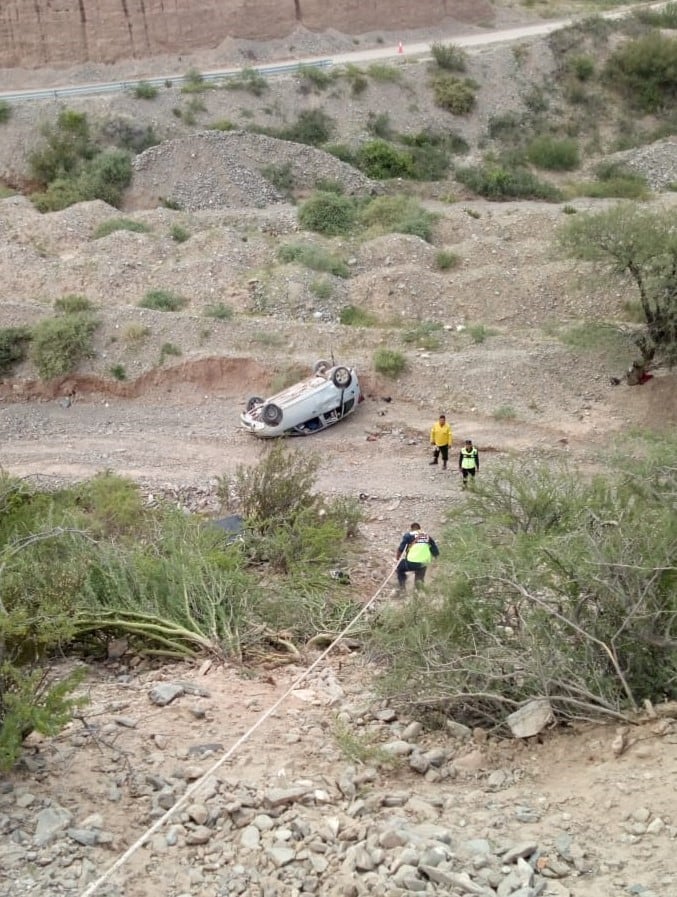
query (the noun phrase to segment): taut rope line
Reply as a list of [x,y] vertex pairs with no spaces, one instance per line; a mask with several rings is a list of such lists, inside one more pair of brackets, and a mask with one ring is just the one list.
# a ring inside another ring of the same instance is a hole
[[229,749],[197,780],[193,783],[171,808],[157,820],[97,879],[82,892],[81,897],[90,897],[130,859],[142,845],[170,819],[199,789],[206,779],[219,769],[254,733],[277,709],[291,693],[332,651],[338,643],[367,612],[395,571],[395,565],[369,600],[307,669],[300,674],[287,689]]

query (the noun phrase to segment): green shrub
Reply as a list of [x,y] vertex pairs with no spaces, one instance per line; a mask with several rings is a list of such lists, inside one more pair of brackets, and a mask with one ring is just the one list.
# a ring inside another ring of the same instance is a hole
[[431,84],[433,91],[436,105],[457,116],[469,114],[475,106],[477,86],[475,82],[469,79],[461,79],[445,73],[441,73],[434,76],[431,80]]
[[543,135],[532,140],[527,149],[527,159],[535,166],[546,170],[559,171],[570,171],[578,168],[580,161],[578,146],[575,140],[567,139],[557,139],[547,135]]
[[220,320],[231,320],[234,315],[234,311],[232,307],[222,303],[218,303],[211,305],[207,305],[204,310],[204,314],[205,316]]
[[170,291],[160,290],[152,290],[147,292],[139,303],[139,307],[162,311],[169,311],[173,312],[178,311],[187,305],[187,299]]
[[185,125],[192,126],[196,124],[198,115],[206,111],[207,107],[201,98],[197,96],[192,96],[186,103],[184,107],[180,111],[180,116]]
[[383,112],[376,114],[370,112],[367,120],[366,127],[370,134],[383,140],[390,140],[393,136],[393,130],[390,121],[390,117],[387,112]]
[[114,143],[117,148],[125,150],[135,155],[139,154],[148,148],[161,142],[156,134],[152,125],[145,125],[138,121],[121,116],[116,116],[106,120],[101,127],[101,136]]
[[658,28],[667,29],[677,29],[677,2],[669,2],[661,9],[639,9],[634,12],[635,17],[642,23]]
[[343,183],[339,179],[325,178],[319,178],[315,183],[315,189],[320,192],[326,192],[339,194],[343,194],[345,190]]
[[368,88],[369,84],[368,79],[363,71],[354,65],[348,64],[344,70],[343,75],[347,80],[350,86],[352,96],[359,96]]
[[228,119],[219,119],[209,125],[209,130],[215,130],[225,132],[231,131],[237,127],[233,122]]
[[32,338],[32,334],[29,328],[25,327],[0,328],[0,377],[10,373],[14,366],[24,360],[26,356],[28,344]]
[[96,152],[96,148],[92,142],[89,123],[86,114],[63,108],[59,113],[55,124],[46,124],[40,129],[44,144],[29,154],[30,176],[45,187],[55,180],[75,175],[84,160],[92,159]]
[[117,206],[120,202],[123,191],[130,183],[132,174],[131,160],[127,152],[115,149],[101,152],[90,159],[80,163],[78,171],[67,176],[59,177],[51,181],[45,191],[33,194],[31,198],[38,209],[43,212],[57,211],[75,203],[99,199],[113,206]]
[[122,330],[122,337],[123,341],[131,345],[140,343],[150,335],[150,328],[144,325],[137,323],[130,323]]
[[466,327],[467,332],[475,344],[482,344],[490,336],[496,332],[482,324],[473,324]]
[[55,300],[54,307],[55,311],[65,314],[73,314],[81,312],[86,312],[92,310],[92,304],[85,296],[74,294],[67,294]]
[[171,342],[164,342],[161,347],[158,365],[163,365],[167,357],[178,357],[182,355],[182,349]]
[[298,116],[294,123],[278,131],[278,136],[282,139],[314,146],[319,146],[328,142],[335,128],[334,120],[320,108],[303,110]]
[[183,243],[189,240],[191,233],[182,226],[178,224],[175,224],[171,226],[169,233],[172,239],[178,243]]
[[311,293],[321,300],[326,300],[330,298],[333,292],[333,287],[331,282],[328,279],[325,278],[313,280],[309,286],[309,289]]
[[595,65],[593,59],[586,55],[578,55],[569,58],[568,63],[569,69],[578,81],[585,82],[591,79],[595,71]]
[[320,91],[327,89],[333,82],[335,78],[334,73],[318,66],[314,65],[300,65],[298,69],[298,78],[300,79],[302,92],[307,92],[310,88],[314,88]]
[[467,67],[467,54],[463,49],[453,44],[445,44],[438,42],[432,43],[430,49],[434,60],[438,67],[447,71],[464,72]]
[[378,319],[369,312],[353,305],[347,305],[340,310],[339,321],[342,325],[362,327],[370,327],[378,324]]
[[428,242],[432,241],[433,226],[436,220],[436,216],[429,212],[414,199],[407,196],[400,195],[377,197],[363,207],[360,211],[360,222],[373,233],[380,234],[394,232],[418,236]]
[[126,370],[123,364],[118,363],[114,364],[110,367],[110,373],[113,378],[118,381],[124,381],[127,377]]
[[395,378],[401,375],[407,369],[407,362],[405,356],[398,351],[381,348],[375,352],[373,359],[374,368],[376,372],[391,378]]
[[261,172],[271,184],[283,194],[287,196],[291,196],[295,185],[293,170],[291,162],[287,162],[281,163],[274,163],[262,167]]
[[299,224],[305,229],[331,236],[346,236],[354,231],[357,221],[357,215],[355,205],[351,199],[334,193],[316,192],[299,208]]
[[6,123],[10,118],[12,114],[12,109],[11,105],[8,101],[0,99],[0,124]]
[[458,255],[452,251],[448,250],[438,250],[435,256],[435,264],[438,269],[444,271],[457,267],[460,262],[460,259]]
[[92,339],[99,322],[86,313],[82,312],[43,320],[34,327],[30,353],[31,359],[36,366],[41,379],[47,380],[70,373],[75,370],[82,360],[94,355]]
[[509,169],[497,162],[490,162],[478,167],[457,168],[455,176],[457,180],[479,195],[493,200],[510,199],[542,199],[550,201],[557,201],[561,199],[561,192],[550,184],[540,181],[527,169],[521,168]]
[[[653,701],[675,696],[676,658],[673,645],[663,638],[665,622],[675,615],[674,572],[664,573],[674,552],[675,520],[668,496],[676,487],[674,465],[633,461],[609,477],[581,478],[577,470],[520,462],[501,467],[479,483],[445,533],[445,543],[457,546],[447,568],[443,559],[434,587],[382,617],[371,651],[382,660],[386,679],[377,684],[379,694],[394,698],[428,718],[433,707],[445,721],[450,716],[472,727],[481,718],[492,731],[505,725],[508,712],[532,699],[547,698],[558,721],[604,716],[613,721],[628,710],[633,714],[645,699]],[[676,457],[673,442],[669,458]]]
[[310,244],[291,243],[282,245],[278,251],[278,258],[285,263],[297,262],[315,271],[327,273],[343,278],[350,277],[350,270],[344,259],[334,254],[327,252],[324,248]]
[[609,83],[625,90],[639,108],[646,112],[655,112],[674,106],[677,95],[677,38],[663,36],[659,31],[654,31],[636,40],[622,44],[613,51],[605,66],[605,75]]
[[170,197],[160,196],[159,195],[158,199],[163,208],[175,211],[180,211],[182,207],[180,202]]
[[159,92],[157,87],[146,81],[141,81],[134,87],[134,96],[137,98],[150,100],[155,98]]
[[249,92],[258,97],[262,95],[268,88],[268,83],[265,77],[256,70],[251,68],[245,68],[238,75],[229,77],[223,82],[223,87],[228,90],[241,90]]
[[410,177],[413,169],[411,154],[396,149],[393,145],[383,140],[374,140],[361,146],[355,155],[355,165],[372,179],[406,178]]
[[383,82],[399,82],[403,75],[400,67],[386,63],[380,63],[376,62],[369,65],[367,70],[368,74],[374,81]]
[[94,232],[93,237],[95,239],[103,238],[113,233],[121,230],[140,233],[150,233],[150,228],[145,223],[126,218],[107,219],[99,225],[98,225]]
[[214,89],[215,85],[206,81],[204,77],[197,69],[190,68],[184,77],[184,81],[181,87],[181,93],[187,94],[194,93],[201,93],[210,89]]
[[417,324],[416,327],[406,330],[402,335],[402,340],[406,344],[432,351],[439,349],[441,345],[441,336],[443,329],[440,323],[432,321],[424,321]]
[[582,195],[597,198],[607,198],[611,197],[638,200],[647,199],[650,193],[646,180],[644,176],[627,168],[620,163],[606,162],[599,165],[596,170],[597,181],[587,182],[575,185],[572,189],[576,195]]
[[507,421],[516,419],[517,415],[516,412],[512,406],[506,405],[501,405],[493,413],[493,418],[497,421]]

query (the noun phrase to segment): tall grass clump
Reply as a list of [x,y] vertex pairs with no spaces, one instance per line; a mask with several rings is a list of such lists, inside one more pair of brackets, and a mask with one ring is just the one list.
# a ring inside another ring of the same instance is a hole
[[56,312],[63,314],[72,314],[91,311],[93,307],[91,301],[84,296],[77,294],[68,294],[56,299],[54,303],[54,308]]
[[440,42],[435,42],[430,47],[432,56],[438,67],[446,71],[465,72],[467,67],[467,53],[461,48],[453,44],[444,44]]

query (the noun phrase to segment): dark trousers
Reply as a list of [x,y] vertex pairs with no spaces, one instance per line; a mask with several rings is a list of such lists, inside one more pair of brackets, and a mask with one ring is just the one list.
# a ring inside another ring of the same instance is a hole
[[416,589],[423,587],[426,570],[426,565],[418,562],[414,562],[408,561],[405,557],[399,561],[396,569],[398,582],[399,587],[403,589],[406,585],[406,576],[408,572],[414,572],[415,584]]
[[444,445],[442,446],[435,446],[433,453],[434,461],[436,464],[440,455],[441,455],[444,466],[446,466],[448,461],[449,453],[449,445]]
[[469,469],[465,468],[461,468],[462,477],[463,477],[462,483],[464,488],[466,488],[468,483],[468,476],[470,476],[474,479],[476,472],[476,468]]

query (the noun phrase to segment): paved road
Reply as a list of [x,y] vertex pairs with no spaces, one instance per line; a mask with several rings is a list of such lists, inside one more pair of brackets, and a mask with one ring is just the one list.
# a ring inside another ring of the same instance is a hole
[[[258,72],[267,77],[294,73],[302,66],[311,65],[325,67],[383,59],[391,59],[398,56],[418,57],[430,55],[431,43],[421,42],[401,47],[395,46],[377,48],[340,54],[330,57],[310,57],[292,62],[283,62],[257,68]],[[453,35],[453,44],[469,50],[491,45],[544,36],[569,25],[583,17],[578,16],[558,19],[531,25],[463,35]],[[68,85],[0,93],[0,99],[11,102],[46,99],[51,100],[69,97],[117,92],[132,88],[139,83],[138,79],[126,81],[104,82],[73,86]],[[658,9],[666,6],[666,2],[649,4],[644,3],[600,14],[606,18],[615,19],[630,14],[636,7]],[[163,88],[168,82],[178,85],[184,82],[185,75],[170,75],[143,79],[145,83]],[[206,81],[218,81],[238,74],[242,68],[227,68],[202,74]]]

